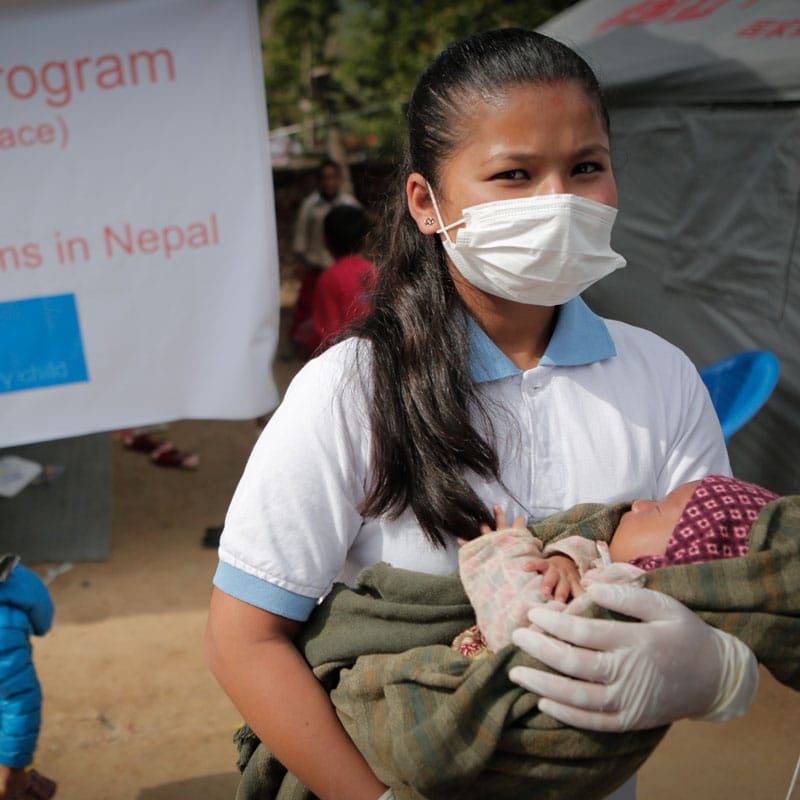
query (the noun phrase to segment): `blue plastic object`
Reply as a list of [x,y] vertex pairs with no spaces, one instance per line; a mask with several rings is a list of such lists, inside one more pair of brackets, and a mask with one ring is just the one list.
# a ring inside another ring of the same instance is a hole
[[700,370],[700,374],[709,391],[711,399],[720,421],[726,442],[762,408],[774,389],[779,377],[780,365],[777,357],[769,351],[744,351],[723,359]]

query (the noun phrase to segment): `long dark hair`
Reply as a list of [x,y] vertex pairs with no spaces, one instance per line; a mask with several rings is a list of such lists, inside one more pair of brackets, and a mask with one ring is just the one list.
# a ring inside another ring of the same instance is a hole
[[[467,472],[501,481],[490,416],[477,397],[470,372],[468,314],[451,278],[439,237],[421,235],[407,208],[405,185],[409,173],[420,172],[436,190],[440,182],[442,164],[461,144],[470,111],[479,100],[498,97],[513,85],[576,81],[596,103],[606,128],[609,124],[598,83],[590,68],[576,53],[549,37],[526,30],[508,28],[479,33],[448,46],[423,73],[410,99],[407,116],[408,140],[404,161],[398,173],[396,194],[390,205],[382,237],[376,249],[379,267],[372,312],[353,332],[371,342],[371,382],[372,478],[360,510],[364,516],[399,515],[410,505],[426,536],[434,545],[443,546],[449,533],[472,539],[482,523],[494,524],[492,514],[466,480]],[[484,436],[476,429],[474,422],[481,421]]]

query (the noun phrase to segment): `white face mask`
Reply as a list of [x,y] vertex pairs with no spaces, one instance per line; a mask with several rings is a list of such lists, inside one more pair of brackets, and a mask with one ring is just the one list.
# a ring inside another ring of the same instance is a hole
[[[583,197],[567,194],[545,195],[490,202],[463,209],[463,219],[447,226],[443,223],[434,194],[428,186],[440,228],[436,234],[445,234],[443,245],[453,264],[469,283],[491,295],[531,305],[554,306],[565,303],[602,278],[625,265],[625,259],[610,247],[610,234],[617,212],[614,208]],[[454,242],[446,231],[463,223]]]

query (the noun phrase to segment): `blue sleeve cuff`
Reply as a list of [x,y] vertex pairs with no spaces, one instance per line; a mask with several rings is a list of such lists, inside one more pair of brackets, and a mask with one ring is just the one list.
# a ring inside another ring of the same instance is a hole
[[317,599],[304,596],[277,586],[220,561],[213,579],[213,584],[222,591],[237,599],[264,610],[297,621],[306,621],[317,604]]

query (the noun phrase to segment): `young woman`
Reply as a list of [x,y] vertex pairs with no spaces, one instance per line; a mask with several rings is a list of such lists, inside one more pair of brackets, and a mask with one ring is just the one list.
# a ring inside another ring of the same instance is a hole
[[[301,369],[254,449],[226,518],[208,625],[207,654],[213,673],[258,736],[318,797],[375,800],[386,790],[344,732],[324,691],[292,642],[315,605],[336,579],[350,582],[361,569],[380,561],[434,575],[457,569],[457,536],[471,538],[494,519],[490,510],[499,497],[505,516],[535,520],[580,502],[612,502],[632,496],[655,498],[708,473],[731,474],[719,425],[698,373],[683,354],[651,333],[596,317],[577,295],[587,286],[625,263],[608,245],[616,204],[606,114],[595,76],[572,50],[544,36],[514,28],[477,34],[446,49],[423,74],[410,101],[408,153],[380,253],[374,312],[347,338]],[[618,623],[543,618],[543,627],[559,636],[530,652],[573,678],[529,671],[520,677],[543,694],[542,709],[571,724],[608,730],[652,727],[688,715],[731,714],[752,699],[756,668],[751,652],[707,626],[678,603],[663,605],[646,590],[632,589],[597,601],[648,622]],[[677,682],[682,690],[674,703],[659,687]],[[686,668],[700,650],[706,655],[702,667]]]

